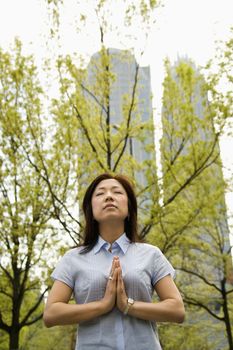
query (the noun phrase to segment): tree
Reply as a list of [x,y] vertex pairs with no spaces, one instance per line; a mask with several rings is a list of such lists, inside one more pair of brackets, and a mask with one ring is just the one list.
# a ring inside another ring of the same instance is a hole
[[[86,170],[83,166],[89,165],[89,173],[99,156],[93,147],[92,140],[95,131],[92,127],[93,121],[87,127],[85,119],[91,111],[85,110],[90,102],[89,98],[84,93],[88,94],[86,82],[82,87],[82,79],[76,83],[72,76],[70,81],[61,74],[61,101],[53,101],[53,120],[46,120],[43,116],[42,101],[42,90],[38,81],[32,57],[23,57],[21,43],[16,41],[14,54],[1,52],[1,198],[1,212],[3,216],[1,238],[4,243],[0,250],[6,257],[1,263],[1,293],[8,301],[1,303],[1,311],[0,328],[9,335],[9,349],[18,349],[21,330],[41,319],[42,313],[41,304],[49,287],[44,287],[48,270],[44,269],[45,253],[52,242],[56,244],[55,234],[58,230],[56,219],[64,231],[68,233],[75,243],[80,242],[82,224],[78,216],[78,205],[74,211],[73,206],[82,190],[81,185],[85,182]],[[146,125],[140,125],[140,117],[136,118],[137,107],[135,107],[138,65],[136,65],[135,76],[135,83],[133,84],[132,99],[125,97],[123,127],[118,126],[118,138],[113,147],[121,147],[119,153],[115,155],[115,170],[124,155],[124,161],[131,158],[131,168],[138,169],[129,153],[129,139],[137,135],[143,140],[140,130],[145,134],[147,128],[153,131],[151,120]],[[110,157],[113,150],[110,145],[110,130],[109,113],[107,113],[103,136],[108,148],[99,161],[99,169],[112,170]],[[103,47],[101,57],[103,71],[101,83],[106,87],[113,78],[108,72],[108,55]],[[68,59],[58,61],[59,73],[64,63],[70,74],[75,67]],[[108,91],[104,87],[103,106],[109,108]],[[75,83],[77,89],[70,94],[66,87]],[[85,143],[78,138],[82,132],[86,136]],[[135,124],[129,125],[134,111]],[[154,163],[148,159],[148,170]],[[83,72],[79,71],[78,77],[83,76]],[[91,157],[86,153],[91,148]]]
[[[159,189],[156,168],[153,162],[147,160],[143,165],[137,163],[130,153],[130,140],[135,139],[145,142],[148,130],[152,130],[151,125],[142,125],[141,112],[138,107],[139,103],[138,73],[139,67],[135,66],[135,74],[132,83],[134,87],[122,100],[121,108],[123,112],[121,125],[112,124],[111,103],[111,92],[118,78],[113,69],[113,58],[110,51],[105,45],[105,39],[108,28],[105,6],[109,2],[99,2],[96,8],[96,12],[99,23],[100,51],[91,67],[92,74],[84,65],[80,67],[71,56],[61,57],[58,62],[61,91],[59,99],[54,100],[55,127],[57,135],[63,135],[62,145],[66,144],[66,132],[76,134],[75,147],[77,158],[77,169],[74,175],[79,184],[77,199],[82,198],[82,192],[90,179],[89,174],[93,177],[101,171],[121,171],[127,164],[127,172],[137,182],[136,172],[144,171],[147,177],[147,182],[142,185],[138,184],[140,197],[141,237],[149,237],[150,241],[156,243],[178,268],[182,267],[191,246],[196,253],[200,244],[204,250],[212,246],[203,243],[203,237],[209,234],[206,232],[207,224],[221,221],[224,215],[225,207],[221,196],[224,186],[221,180],[216,188],[215,183],[209,184],[206,179],[222,165],[219,159],[219,147],[218,143],[230,110],[230,103],[223,100],[217,88],[217,77],[208,86],[202,76],[196,73],[194,67],[185,62],[177,67],[176,73],[180,79],[177,83],[167,62],[167,78],[165,82],[164,107],[164,113],[168,117],[163,119],[164,129],[168,133],[164,136],[161,147],[163,166],[162,190]],[[217,95],[216,103],[209,104],[207,97],[208,92]],[[222,204],[222,214],[217,218],[215,203],[219,203],[219,197]],[[215,198],[213,202],[205,195],[215,187]],[[182,261],[178,256],[183,248]],[[145,145],[151,150],[152,145]],[[203,220],[208,213],[208,220]],[[186,278],[183,274],[184,286]],[[200,112],[204,118],[199,117]]]
[[42,309],[44,297],[48,288],[43,285],[41,277],[46,258],[43,254],[49,243],[51,233],[47,224],[53,215],[51,208],[51,199],[42,179],[34,170],[25,157],[25,151],[30,152],[33,158],[37,157],[35,152],[36,148],[31,136],[33,133],[39,145],[44,143],[42,124],[39,117],[42,112],[41,101],[42,91],[37,78],[36,70],[32,58],[23,56],[21,43],[16,39],[14,51],[12,54],[0,51],[0,142],[1,146],[0,153],[0,211],[1,215],[0,228],[1,252],[0,273],[0,329],[8,334],[9,340],[9,349],[19,349],[19,336],[22,329],[36,322],[42,318]]
[[[230,109],[225,101],[223,110],[223,104],[210,104],[206,92],[210,91],[211,85],[207,84],[197,68],[189,60],[180,60],[174,68],[167,62],[167,74],[164,82],[163,111],[163,134],[161,149],[163,170],[164,206],[156,234],[156,238],[166,255],[170,256],[176,269],[180,271],[178,281],[187,306],[194,305],[206,311],[203,322],[209,325],[209,318],[207,314],[211,315],[214,319],[224,323],[229,349],[232,349],[231,316],[231,309],[230,296],[233,292],[232,283],[232,271],[231,248],[229,240],[229,232],[224,194],[225,186],[223,178],[219,146],[219,138],[222,132]],[[192,313],[191,323],[195,323],[195,317]],[[196,317],[196,322],[200,322],[199,313]],[[215,123],[218,119],[217,132]],[[220,117],[220,111],[225,113]],[[216,341],[216,337],[212,338]]]
[[[217,87],[218,75],[208,85],[203,84],[203,80],[187,62],[178,66],[176,73],[180,78],[176,82],[171,68],[167,62],[167,76],[164,87],[164,129],[167,133],[163,139],[161,147],[163,167],[163,178],[158,180],[154,154],[152,114],[144,121],[141,105],[146,106],[141,95],[140,67],[136,60],[132,62],[131,50],[124,50],[120,60],[133,67],[130,88],[122,95],[119,111],[121,118],[117,124],[114,119],[112,104],[112,91],[116,88],[119,77],[114,69],[114,55],[106,43],[107,32],[116,30],[110,21],[112,1],[96,1],[94,9],[96,15],[99,40],[99,52],[88,66],[76,55],[57,58],[57,67],[60,90],[58,98],[54,98],[50,110],[46,110],[47,119],[43,116],[42,101],[42,91],[36,77],[36,71],[31,57],[22,57],[20,42],[16,44],[15,57],[1,51],[1,93],[0,97],[1,127],[1,203],[0,212],[4,218],[1,229],[3,245],[1,253],[7,256],[1,262],[1,295],[5,295],[6,301],[0,300],[2,314],[0,329],[10,335],[10,349],[17,349],[20,331],[24,329],[27,336],[32,336],[27,327],[42,317],[41,301],[48,288],[43,286],[50,283],[46,279],[50,269],[42,264],[47,252],[54,258],[57,253],[58,242],[62,236],[62,250],[68,237],[76,244],[82,240],[82,217],[79,204],[87,184],[97,173],[105,171],[128,173],[137,186],[140,220],[140,234],[159,246],[175,265],[182,270],[179,275],[179,284],[190,307],[202,305],[212,310],[224,300],[219,289],[215,303],[212,308],[211,300],[205,292],[204,299],[192,299],[188,289],[190,280],[204,290],[204,281],[196,275],[202,273],[206,256],[210,261],[221,262],[221,271],[224,272],[226,255],[220,251],[218,226],[225,214],[225,207],[221,197],[224,184],[220,180],[217,186],[212,180],[214,171],[220,167],[218,141],[229,114],[231,94],[227,95],[228,101],[224,101]],[[140,19],[146,37],[151,11],[157,2],[139,0],[136,7],[135,1],[125,1],[123,17],[129,29],[133,21]],[[63,0],[46,1],[54,12],[54,17],[59,25]],[[142,162],[138,162],[132,149],[138,145],[148,154]],[[204,117],[200,119],[196,112],[197,95],[202,97],[200,107]],[[207,103],[206,94],[210,90],[215,102]],[[84,25],[88,20],[87,14],[78,12]],[[208,256],[208,250],[215,241],[214,256]],[[35,265],[44,276],[35,279]],[[166,329],[161,327],[162,343],[166,334]],[[203,263],[197,271],[197,260],[198,256]],[[217,265],[213,265],[212,274],[216,274]],[[191,330],[200,331],[194,327],[188,332],[191,340]],[[51,243],[56,249],[47,250]],[[216,204],[220,202],[221,216]],[[230,315],[229,300],[225,298]],[[182,348],[178,340],[174,346]],[[46,255],[47,263],[54,264]],[[225,73],[229,74],[224,64]],[[38,334],[40,325],[38,320]]]
[[35,324],[25,328],[24,329],[21,335],[21,348],[25,350],[35,350],[39,349],[48,350],[52,350],[55,348],[58,350],[68,349],[66,350],[73,350],[75,347],[77,327],[75,325],[69,326],[63,327],[65,326],[59,326],[47,329],[44,328],[43,322],[40,320]]

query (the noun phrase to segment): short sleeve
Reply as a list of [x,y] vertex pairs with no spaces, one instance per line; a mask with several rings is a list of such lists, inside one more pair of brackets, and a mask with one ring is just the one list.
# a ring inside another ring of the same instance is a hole
[[71,259],[69,252],[67,252],[60,260],[51,275],[52,279],[61,281],[62,282],[66,284],[71,288],[74,289],[74,279]]
[[170,274],[173,279],[175,276],[175,271],[171,264],[167,259],[164,254],[160,251],[160,249],[156,247],[156,248],[153,264],[152,284],[153,286],[161,279],[166,276]]

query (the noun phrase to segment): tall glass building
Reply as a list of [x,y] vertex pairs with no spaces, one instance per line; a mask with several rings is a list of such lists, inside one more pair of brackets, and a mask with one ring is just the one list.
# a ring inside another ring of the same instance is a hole
[[[121,50],[113,48],[108,48],[105,54],[98,52],[92,56],[87,68],[88,75],[87,79],[90,86],[97,86],[99,80],[103,71],[103,67],[105,64],[107,74],[102,79],[108,80],[105,85],[106,91],[97,92],[101,101],[101,106],[99,105],[100,113],[106,114],[105,118],[108,122],[110,126],[110,131],[112,136],[123,127],[127,128],[127,123],[130,119],[129,127],[136,127],[140,124],[141,132],[137,130],[137,135],[135,138],[133,131],[129,132],[130,135],[127,142],[126,149],[127,154],[132,156],[139,164],[146,160],[155,160],[154,137],[152,107],[151,80],[149,67],[140,67],[136,61],[135,57],[127,50]],[[141,185],[146,185],[146,179],[143,171],[138,170],[133,174]],[[149,121],[151,124],[151,129],[145,132],[143,128]],[[94,98],[88,93],[90,100],[91,98],[96,106],[96,93]],[[111,166],[114,167],[114,152]],[[124,170],[124,164],[120,168]],[[143,138],[143,133],[147,135]],[[148,151],[147,146],[151,147]],[[140,132],[142,137],[140,139]]]
[[[225,198],[225,187],[217,133],[214,123],[216,112],[208,99],[205,81],[199,70],[189,59],[185,58],[167,67],[167,75],[164,82],[164,88],[162,118],[163,136],[161,144],[161,154],[163,174],[164,203],[168,203],[175,193],[179,193],[166,213],[164,222],[169,220],[174,222],[176,216],[177,223],[173,223],[172,232],[179,232],[180,246],[174,258],[177,267],[181,270],[179,277],[183,293],[187,302],[198,307],[186,318],[190,325],[204,325],[200,330],[200,337],[205,336],[206,345],[212,343],[212,349],[223,349],[227,344],[227,313],[230,309],[229,302],[231,297],[228,293],[232,288],[232,260],[229,237],[229,231]],[[221,320],[222,314],[225,321]],[[199,310],[205,310],[201,314]],[[182,192],[177,192],[182,188]]]

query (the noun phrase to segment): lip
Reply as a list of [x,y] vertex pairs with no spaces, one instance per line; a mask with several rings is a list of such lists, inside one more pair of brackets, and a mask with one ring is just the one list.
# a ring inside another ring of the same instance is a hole
[[104,209],[109,208],[115,208],[117,207],[113,204],[107,204],[104,208]]

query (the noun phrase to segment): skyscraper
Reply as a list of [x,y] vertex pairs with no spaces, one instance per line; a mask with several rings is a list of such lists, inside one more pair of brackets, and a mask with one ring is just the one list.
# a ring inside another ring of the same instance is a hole
[[[163,173],[163,180],[164,200],[168,208],[163,225],[164,232],[170,231],[173,238],[175,232],[179,232],[179,248],[174,259],[176,266],[182,272],[179,276],[182,290],[188,303],[206,311],[203,320],[206,326],[207,341],[213,341],[212,349],[218,349],[227,342],[229,327],[228,316],[229,308],[229,297],[228,292],[231,288],[232,265],[227,215],[224,192],[225,187],[222,170],[217,133],[214,126],[215,110],[208,100],[205,80],[198,68],[188,59],[181,59],[173,66],[167,64],[167,75],[164,82],[163,109],[162,114],[163,136],[161,147],[161,154]],[[192,312],[192,316],[189,321],[193,324],[200,324],[201,318],[198,312]],[[222,331],[216,333],[216,321],[222,312],[224,316],[224,323],[219,319],[218,325]],[[173,222],[170,226],[166,228],[166,222]],[[211,332],[211,323],[213,327]]]
[[[105,64],[106,70],[109,74],[105,76],[106,88],[106,94],[102,90],[102,96],[98,102],[99,106],[99,112],[106,114],[105,118],[113,135],[124,126],[125,130],[129,134],[126,148],[126,152],[134,158],[139,164],[146,160],[151,160],[155,159],[154,142],[154,136],[153,127],[146,133],[146,137],[140,138],[140,131],[137,130],[139,123],[142,130],[141,135],[144,133],[143,127],[150,122],[152,126],[152,105],[151,94],[150,71],[150,67],[140,67],[135,58],[128,50],[111,49],[107,49],[104,59],[101,51],[92,56],[87,68],[88,73],[87,78],[89,85],[93,88],[102,74],[101,70]],[[143,171],[137,171],[134,175],[142,185],[145,185],[146,181]],[[152,146],[153,152],[146,150],[148,144]],[[96,100],[88,93],[90,99],[96,104]],[[136,131],[134,133],[133,127]],[[109,142],[113,142],[111,139]]]

